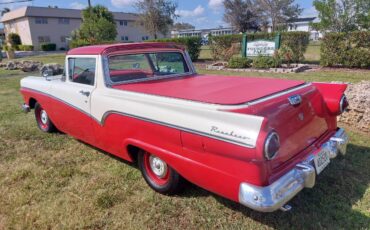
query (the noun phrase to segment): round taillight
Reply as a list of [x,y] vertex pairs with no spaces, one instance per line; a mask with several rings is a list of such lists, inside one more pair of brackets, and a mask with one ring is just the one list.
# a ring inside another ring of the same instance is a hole
[[340,113],[343,113],[348,106],[349,104],[346,96],[344,95],[343,94],[340,100]]
[[279,137],[277,133],[273,131],[269,133],[265,141],[264,148],[264,154],[266,158],[266,159],[270,160],[276,157],[277,154],[280,147],[280,142]]

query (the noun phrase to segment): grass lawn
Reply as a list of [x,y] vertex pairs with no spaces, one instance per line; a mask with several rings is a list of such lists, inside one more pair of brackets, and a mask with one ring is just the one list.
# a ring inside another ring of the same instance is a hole
[[313,42],[309,44],[306,51],[304,55],[305,59],[306,62],[313,63],[317,63],[317,65],[320,61],[320,43],[318,42]]
[[[63,134],[45,134],[37,129],[33,113],[25,114],[20,111],[22,100],[19,90],[19,81],[25,74],[18,71],[0,70],[0,229],[47,229],[51,228],[118,229],[139,229],[143,228],[164,229],[225,229],[267,229],[271,228],[286,229],[370,229],[370,137],[353,131],[349,132],[351,139],[346,156],[335,159],[318,178],[316,186],[312,189],[305,189],[289,203],[294,207],[291,212],[259,213],[194,186],[188,186],[182,195],[170,197],[161,195],[154,192],[148,187],[137,168]],[[327,81],[338,80],[357,82],[363,79],[370,79],[370,72],[334,72],[320,71],[311,73],[289,74],[267,74],[271,77],[284,77],[298,79]],[[37,58],[46,62],[63,62],[62,54]],[[200,71],[202,73],[210,73],[226,75],[267,75],[255,73],[236,73]]]

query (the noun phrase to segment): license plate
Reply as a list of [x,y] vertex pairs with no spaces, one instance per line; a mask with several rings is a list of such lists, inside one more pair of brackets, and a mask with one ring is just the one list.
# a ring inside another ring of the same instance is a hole
[[314,159],[315,169],[316,167],[316,173],[319,174],[321,173],[330,162],[329,154],[327,150],[324,148],[317,153]]

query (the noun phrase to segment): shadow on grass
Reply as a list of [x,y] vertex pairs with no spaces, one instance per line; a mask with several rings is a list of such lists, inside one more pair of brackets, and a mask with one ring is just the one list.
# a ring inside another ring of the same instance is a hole
[[348,154],[343,157],[339,157],[333,161],[325,171],[317,177],[316,186],[311,189],[304,189],[294,198],[289,202],[293,207],[290,212],[277,211],[272,213],[262,213],[254,211],[237,203],[228,200],[218,196],[214,196],[218,201],[233,210],[241,213],[257,221],[274,228],[290,228],[311,229],[315,228],[344,229],[367,229],[370,225],[370,218],[360,212],[351,208],[363,197],[370,182],[370,173],[369,169],[370,161],[370,148],[350,144],[348,147]]
[[[188,182],[183,192],[178,195],[180,197],[203,197],[212,196],[220,203],[234,211],[242,213],[245,216],[268,226],[279,229],[291,228],[308,229],[318,228],[341,229],[367,229],[370,225],[370,218],[360,212],[351,208],[363,197],[370,182],[370,148],[351,144],[349,144],[347,153],[344,157],[340,156],[332,161],[328,168],[321,173],[317,178],[315,187],[311,189],[304,189],[288,203],[293,207],[291,211],[287,212],[278,211],[271,213],[263,213],[252,210],[238,203],[234,202],[210,192]],[[137,168],[136,164],[127,161],[89,145],[98,151],[130,166]]]

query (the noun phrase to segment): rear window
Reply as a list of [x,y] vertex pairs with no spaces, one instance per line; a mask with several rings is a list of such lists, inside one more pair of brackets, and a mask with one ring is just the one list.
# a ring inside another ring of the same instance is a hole
[[154,53],[132,54],[117,55],[108,57],[109,72],[109,76],[112,82],[120,82],[140,80],[153,79],[160,76],[168,76],[188,73],[189,69],[183,57],[182,53],[178,52],[158,52]]

